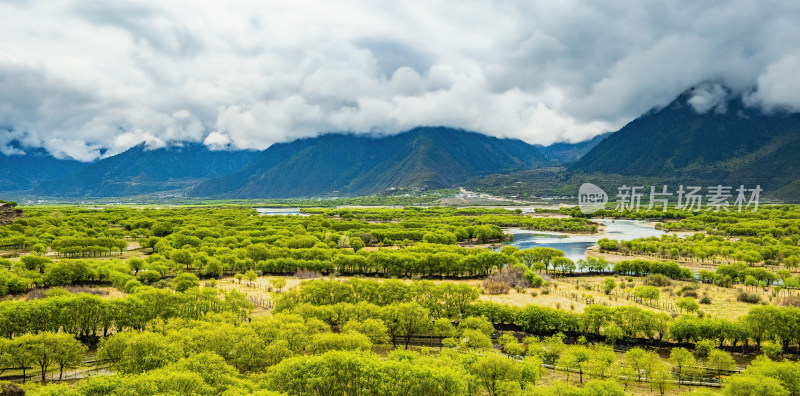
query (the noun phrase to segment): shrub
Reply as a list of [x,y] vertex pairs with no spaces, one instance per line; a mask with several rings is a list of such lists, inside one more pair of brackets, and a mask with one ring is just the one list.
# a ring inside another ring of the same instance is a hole
[[543,285],[544,279],[533,271],[528,269],[524,272],[523,276],[531,285],[533,287],[539,287]]
[[538,292],[536,290],[532,290],[534,291],[531,291],[530,295],[533,297],[534,297],[538,296]]
[[771,359],[776,360],[783,356],[783,349],[781,343],[770,342],[766,342],[762,344],[762,351]]
[[653,274],[646,277],[644,282],[646,285],[662,287],[669,286],[673,283],[667,276],[660,274]]
[[294,276],[300,279],[312,279],[321,278],[322,276],[319,272],[315,271],[307,270],[300,270],[295,273]]
[[699,301],[700,304],[711,304],[712,300],[711,299],[708,295],[704,295]]
[[507,265],[502,270],[487,277],[485,281],[492,282],[497,282],[504,283],[511,287],[515,288],[519,287],[526,288],[531,287],[531,282],[525,278],[525,269]]
[[682,296],[684,297],[688,297],[697,298],[698,296],[697,292],[694,290],[685,290],[687,291],[683,291]]
[[760,295],[753,293],[749,293],[741,291],[737,296],[738,301],[752,304],[756,304],[760,302],[762,300],[761,299]]
[[484,293],[491,295],[506,294],[511,290],[511,286],[504,282],[492,281],[488,279],[484,281],[483,286]]
[[785,306],[791,306],[795,307],[800,308],[800,295],[793,295],[783,299],[780,305]]
[[699,357],[704,357],[708,356],[711,351],[715,349],[715,341],[708,339],[703,339],[695,343],[695,349]]

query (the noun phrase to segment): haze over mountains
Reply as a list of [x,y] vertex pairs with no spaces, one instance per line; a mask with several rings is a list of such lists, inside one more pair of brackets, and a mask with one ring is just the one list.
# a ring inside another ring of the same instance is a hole
[[492,187],[526,180],[533,169],[552,168],[550,184],[589,174],[648,177],[652,179],[685,177],[692,180],[761,184],[787,200],[796,200],[800,162],[796,154],[800,148],[800,114],[766,113],[746,106],[740,97],[727,98],[702,112],[696,110],[690,90],[665,107],[648,112],[614,133],[603,134],[585,142],[554,144],[546,147],[530,145],[519,140],[495,138],[476,133],[441,127],[420,127],[397,135],[378,137],[332,134],[273,145],[264,151],[214,151],[199,143],[150,150],[141,144],[115,156],[89,164],[56,159],[39,150],[27,155],[0,155],[0,190],[45,197],[117,197],[165,192],[200,198],[267,198],[366,195],[393,188],[416,187],[422,189],[446,188],[487,177],[480,185]]

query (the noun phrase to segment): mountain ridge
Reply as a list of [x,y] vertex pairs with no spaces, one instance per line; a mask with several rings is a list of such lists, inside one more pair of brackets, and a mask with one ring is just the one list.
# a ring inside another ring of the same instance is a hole
[[189,143],[168,147],[151,149],[142,143],[116,155],[86,165],[66,178],[59,180],[49,180],[33,186],[33,193],[45,196],[80,197],[105,197],[138,195],[189,187],[204,179],[232,172],[249,162],[258,153],[254,151],[214,151],[199,143]]
[[258,158],[234,174],[203,182],[189,192],[190,196],[203,197],[215,196],[236,198],[265,197],[315,196],[336,193],[349,195],[368,194],[396,187],[442,188],[478,175],[545,164],[547,160],[536,148],[519,140],[495,138],[473,132],[440,127],[419,127],[396,135],[376,137],[336,133],[272,146],[260,154]]

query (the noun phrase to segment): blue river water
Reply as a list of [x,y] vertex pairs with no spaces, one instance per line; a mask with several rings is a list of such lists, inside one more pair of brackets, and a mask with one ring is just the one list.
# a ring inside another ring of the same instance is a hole
[[299,208],[254,208],[260,215],[295,215],[308,216],[301,213]]
[[[607,238],[619,240],[627,240],[652,236],[661,236],[663,232],[655,229],[642,221],[624,220],[599,219],[593,221],[605,223],[605,233],[596,235],[572,235],[515,229],[505,231],[514,235],[514,241],[508,244],[524,249],[536,247],[549,247],[564,251],[565,257],[575,260],[584,258],[586,250],[592,246],[596,245],[598,240],[602,238]],[[260,215],[303,215],[298,208],[255,208]]]
[[602,219],[593,221],[605,223],[605,233],[596,235],[571,235],[514,229],[506,231],[514,235],[514,241],[508,244],[524,249],[536,247],[546,247],[553,248],[563,251],[566,257],[575,260],[584,258],[586,250],[592,246],[596,245],[598,240],[602,238],[625,240],[654,236],[661,236],[663,232],[647,225],[643,221]]

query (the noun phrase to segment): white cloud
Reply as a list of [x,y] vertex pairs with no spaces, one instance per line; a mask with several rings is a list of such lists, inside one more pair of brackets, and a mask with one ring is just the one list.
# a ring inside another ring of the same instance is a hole
[[467,6],[447,0],[395,3],[360,1],[225,2],[144,0],[99,3],[82,0],[11,2],[0,0],[0,130],[9,130],[3,152],[16,152],[12,140],[27,148],[44,147],[55,155],[85,160],[111,155],[143,142],[152,149],[180,141],[203,142],[212,148],[265,148],[272,144],[332,131],[387,134],[422,125],[444,125],[543,144],[561,140],[576,141],[617,128],[651,108],[663,106],[689,87],[711,81],[693,92],[691,102],[698,111],[722,111],[723,84],[735,93],[747,93],[750,102],[768,109],[800,110],[800,86],[795,75],[800,66],[800,4],[793,0],[704,2],[663,0],[651,2],[536,1],[474,2]]
[[697,113],[705,113],[712,109],[718,113],[725,113],[727,110],[727,104],[729,96],[729,93],[726,88],[717,83],[705,83],[698,86],[691,91],[691,96],[688,100],[688,102]]
[[226,135],[217,131],[213,131],[204,139],[203,144],[213,150],[223,150],[230,147],[231,139]]

